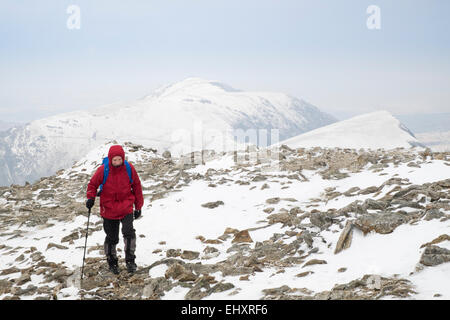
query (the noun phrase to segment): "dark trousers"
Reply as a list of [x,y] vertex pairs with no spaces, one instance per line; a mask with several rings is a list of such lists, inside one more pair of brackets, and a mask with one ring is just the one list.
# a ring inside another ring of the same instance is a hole
[[134,261],[135,257],[134,253],[136,248],[136,237],[135,230],[133,227],[134,214],[133,213],[126,215],[122,220],[116,220],[108,219],[103,217],[103,227],[106,234],[105,242],[104,247],[105,251],[108,261],[113,260],[117,261],[116,246],[119,241],[119,231],[120,223],[122,223],[122,232],[124,241],[125,257],[125,261]]

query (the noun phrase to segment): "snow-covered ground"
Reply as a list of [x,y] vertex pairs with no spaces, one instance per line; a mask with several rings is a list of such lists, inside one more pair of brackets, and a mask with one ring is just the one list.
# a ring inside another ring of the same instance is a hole
[[[335,180],[324,179],[317,170],[301,170],[307,181],[288,178],[286,171],[281,170],[264,172],[268,179],[253,180],[254,174],[265,165],[236,166],[230,153],[184,171],[191,178],[201,175],[202,179],[195,179],[179,184],[161,198],[150,201],[150,193],[146,194],[142,217],[135,221],[137,240],[136,262],[142,269],[166,258],[168,249],[178,249],[199,252],[200,256],[188,263],[216,264],[229,258],[234,252],[226,252],[232,245],[232,238],[224,239],[219,243],[208,245],[198,239],[216,239],[223,234],[226,228],[249,231],[252,242],[250,248],[268,240],[276,234],[282,234],[281,239],[286,245],[297,239],[287,231],[301,231],[295,226],[285,226],[281,223],[268,224],[268,214],[264,209],[273,208],[272,213],[282,212],[296,207],[308,213],[313,209],[324,212],[333,208],[338,210],[357,200],[381,199],[395,187],[387,184],[379,194],[357,194],[350,196],[340,195],[326,202],[323,197],[325,189],[330,188],[342,193],[355,186],[364,189],[371,186],[379,186],[390,178],[407,178],[411,184],[421,185],[450,178],[450,168],[448,160],[421,160],[420,167],[408,166],[406,162],[395,165],[391,163],[379,170],[369,170],[370,164],[359,172],[349,172],[346,178]],[[300,225],[305,229],[318,234],[313,239],[314,250],[307,258],[325,260],[326,264],[311,265],[306,267],[296,265],[283,268],[272,266],[264,267],[263,271],[250,274],[248,280],[243,281],[240,276],[224,275],[220,272],[209,274],[217,280],[233,284],[234,289],[210,294],[204,299],[261,299],[264,295],[262,290],[286,285],[292,288],[306,288],[314,293],[330,290],[337,284],[344,284],[368,274],[406,279],[412,282],[417,293],[410,299],[450,299],[450,262],[415,270],[425,249],[419,247],[444,234],[450,235],[450,219],[442,221],[438,219],[427,220],[421,219],[413,223],[402,224],[389,234],[370,233],[364,236],[360,230],[354,228],[351,247],[335,255],[334,250],[342,229],[337,223],[324,230],[311,224],[309,218],[304,218]],[[57,293],[58,299],[80,299],[77,279],[83,256],[84,236],[74,240],[72,244],[59,242],[74,230],[86,229],[86,216],[78,215],[72,220],[66,221],[48,220],[53,226],[39,227],[16,226],[21,233],[16,237],[13,229],[0,234],[0,281],[21,278],[21,272],[2,275],[2,271],[14,267],[21,269],[33,266],[32,252],[40,252],[48,262],[63,263],[68,269],[76,271]],[[107,151],[109,144],[90,153],[71,168],[59,174],[59,179],[69,181],[79,174],[91,174]],[[90,219],[90,228],[99,227],[88,237],[88,258],[103,257],[101,250],[89,251],[103,246],[104,237],[97,203]],[[126,153],[131,162],[144,163],[160,158],[149,150]],[[162,299],[183,299],[190,287],[176,286],[163,294]],[[169,268],[168,264],[159,264],[149,270],[148,278],[163,277]],[[23,290],[31,284],[38,287],[43,285],[43,275],[31,274],[31,280],[22,285]],[[208,246],[212,246],[218,250],[215,257],[206,260],[203,251]],[[152,187],[159,183],[154,176],[142,179],[144,186]],[[203,207],[202,204],[221,200],[223,204],[212,209]],[[165,177],[171,179],[176,176],[178,171],[168,171]],[[437,244],[443,248],[450,249],[450,240]],[[66,248],[48,247],[49,243],[63,244]],[[20,296],[24,299],[34,299],[41,294]],[[340,223],[354,219],[357,215],[352,213]],[[302,277],[295,276],[305,271],[313,271],[309,275]],[[301,243],[300,250],[311,251],[305,243]],[[279,201],[268,203],[267,199],[278,197]],[[9,202],[0,198],[0,208]],[[450,215],[450,210],[443,210],[444,214]],[[346,272],[337,272],[341,268],[346,268]],[[424,207],[431,202],[427,197]],[[1,300],[9,294],[0,294]],[[413,149],[414,154],[420,159],[419,154]],[[81,202],[84,198],[80,197],[75,200]],[[203,177],[212,174],[208,180]]]

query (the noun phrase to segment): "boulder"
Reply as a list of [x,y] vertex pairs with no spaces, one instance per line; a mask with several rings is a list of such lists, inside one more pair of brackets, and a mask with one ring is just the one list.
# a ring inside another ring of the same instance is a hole
[[435,266],[440,264],[445,263],[450,261],[450,250],[435,245],[431,245],[426,247],[421,257],[420,262],[421,263],[426,266]]
[[353,224],[351,221],[347,221],[343,231],[342,231],[337,243],[336,246],[334,253],[336,254],[340,252],[345,249],[349,248],[351,245],[353,234]]
[[360,216],[354,221],[354,225],[366,234],[372,231],[382,234],[387,234],[393,232],[395,228],[402,224],[406,223],[413,218],[405,214],[393,212],[381,212],[379,213],[372,213],[364,214]]
[[253,241],[249,234],[248,230],[243,230],[235,234],[234,239],[233,237],[232,243],[236,243],[253,242]]

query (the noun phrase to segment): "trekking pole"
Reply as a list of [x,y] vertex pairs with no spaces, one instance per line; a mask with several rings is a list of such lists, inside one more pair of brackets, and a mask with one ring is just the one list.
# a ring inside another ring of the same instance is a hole
[[88,217],[87,227],[86,234],[84,250],[83,260],[81,274],[81,281],[83,280],[84,266],[85,257],[86,251],[87,242],[89,226],[89,222],[91,210],[91,208],[89,208]]

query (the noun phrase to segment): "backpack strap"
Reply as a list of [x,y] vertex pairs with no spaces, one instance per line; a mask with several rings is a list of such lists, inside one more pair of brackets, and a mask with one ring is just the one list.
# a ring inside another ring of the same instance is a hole
[[108,157],[105,157],[103,160],[104,171],[103,176],[103,181],[101,185],[100,184],[100,189],[98,193],[97,192],[97,196],[101,196],[100,195],[103,189],[103,186],[105,183],[109,174],[109,161]]
[[132,172],[130,164],[129,165],[128,161],[125,160],[124,162],[126,167],[127,172],[129,179],[131,185],[133,183],[132,176]]

